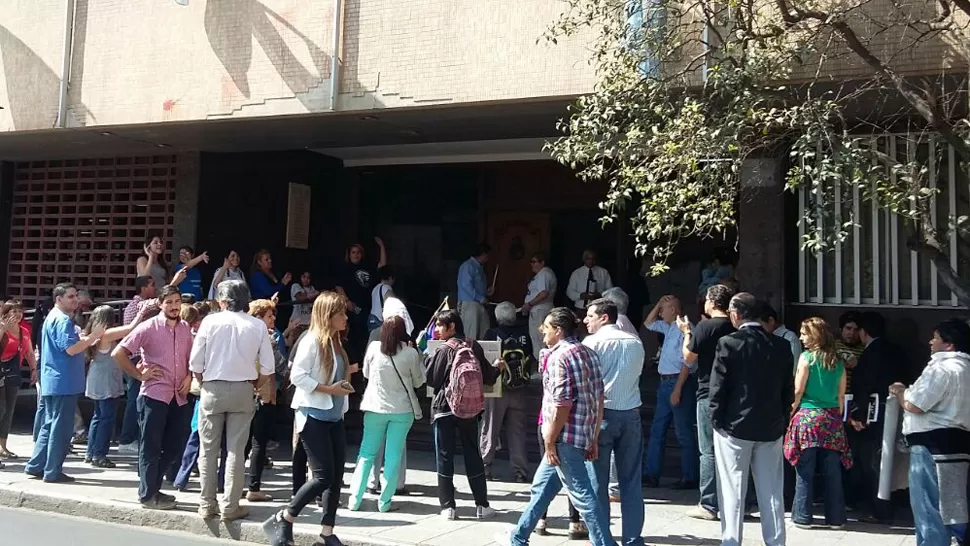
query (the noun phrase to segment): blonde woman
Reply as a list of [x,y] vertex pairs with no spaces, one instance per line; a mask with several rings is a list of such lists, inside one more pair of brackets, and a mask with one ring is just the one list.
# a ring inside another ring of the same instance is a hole
[[796,469],[796,486],[791,518],[796,527],[811,528],[813,517],[813,481],[817,466],[821,467],[825,491],[824,500],[825,525],[832,528],[841,528],[847,520],[842,479],[842,467],[849,468],[852,464],[842,420],[846,387],[845,365],[837,353],[835,340],[827,323],[821,318],[814,317],[804,320],[800,329],[800,339],[805,349],[798,360],[795,382],[795,396],[791,411],[792,419],[785,440],[785,457]]
[[273,546],[284,546],[293,542],[293,523],[302,510],[321,495],[323,512],[320,537],[314,546],[342,546],[341,542],[333,533],[343,474],[346,446],[346,437],[343,418],[348,408],[347,396],[354,391],[348,380],[358,367],[350,363],[342,343],[340,333],[347,328],[347,299],[337,293],[328,291],[320,294],[314,302],[309,331],[298,343],[292,365],[290,379],[295,388],[291,406],[295,411],[295,427],[312,471],[312,478],[298,490],[287,507],[264,522],[263,529]]
[[132,322],[124,326],[116,326],[116,312],[111,306],[103,305],[93,310],[84,330],[84,335],[88,335],[95,330],[103,329],[104,333],[99,342],[88,349],[87,354],[89,365],[85,388],[85,396],[94,402],[95,408],[89,427],[87,449],[85,462],[99,468],[112,468],[116,466],[107,456],[114,427],[118,404],[125,392],[124,373],[112,357],[111,353],[118,341],[125,336],[147,316],[153,306],[149,305],[143,306]]
[[392,315],[380,327],[380,340],[369,344],[363,364],[363,374],[369,381],[361,402],[361,409],[364,413],[364,432],[356,467],[351,483],[349,507],[352,511],[359,510],[368,477],[379,450],[383,449],[385,465],[384,472],[388,486],[381,493],[378,508],[382,513],[390,510],[401,466],[402,455],[406,448],[407,435],[414,421],[422,417],[421,408],[414,391],[425,383],[420,353],[408,345],[409,338],[404,319]]

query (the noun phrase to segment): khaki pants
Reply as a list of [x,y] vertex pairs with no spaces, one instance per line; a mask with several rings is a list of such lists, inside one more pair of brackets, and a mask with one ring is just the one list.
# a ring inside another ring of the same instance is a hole
[[485,306],[478,302],[462,301],[458,303],[458,311],[463,324],[466,337],[475,340],[482,340],[490,326],[490,318]]
[[201,386],[198,430],[200,438],[200,449],[199,466],[202,489],[200,508],[214,509],[217,505],[217,479],[223,429],[226,431],[227,456],[223,513],[237,510],[242,493],[245,479],[245,449],[255,408],[253,383],[247,382],[205,381]]

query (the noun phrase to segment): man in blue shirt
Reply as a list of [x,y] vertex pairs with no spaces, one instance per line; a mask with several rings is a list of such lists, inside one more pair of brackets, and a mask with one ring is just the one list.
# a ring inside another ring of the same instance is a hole
[[460,266],[458,273],[458,311],[464,325],[466,335],[470,338],[476,340],[482,340],[490,326],[489,316],[484,307],[492,293],[492,288],[487,288],[484,268],[484,264],[488,262],[491,248],[488,244],[480,243],[471,257]]
[[62,468],[70,446],[74,413],[78,398],[85,390],[85,364],[84,351],[98,342],[105,331],[103,327],[96,328],[88,336],[80,336],[77,328],[71,317],[78,308],[78,291],[71,283],[63,283],[56,286],[53,291],[55,305],[44,321],[40,341],[42,346],[40,369],[39,395],[45,408],[44,422],[37,439],[32,456],[25,466],[25,474],[53,483],[67,483],[75,480],[64,474]]
[[202,276],[200,270],[196,267],[202,262],[208,263],[209,259],[206,251],[197,257],[194,255],[194,251],[191,246],[185,245],[179,248],[179,258],[183,269],[185,269],[185,278],[177,285],[181,294],[191,294],[197,302],[203,300],[202,283]]
[[696,419],[696,396],[697,390],[696,363],[690,364],[685,362],[682,349],[684,335],[675,322],[681,311],[681,303],[675,296],[667,295],[660,299],[645,321],[645,325],[649,330],[665,335],[661,349],[658,370],[661,380],[657,395],[657,406],[655,411],[643,468],[643,485],[657,488],[662,467],[667,430],[673,420],[681,455],[681,478],[670,487],[674,489],[694,489],[698,487],[699,457],[695,427]]
[[615,455],[616,467],[620,489],[623,546],[643,546],[642,530],[644,522],[643,494],[641,489],[643,445],[640,411],[641,401],[639,386],[645,355],[642,343],[639,338],[621,330],[616,326],[619,314],[617,306],[613,301],[603,298],[592,301],[587,308],[584,322],[590,334],[582,342],[598,355],[604,383],[604,405],[603,420],[598,439],[599,455],[592,464],[594,471],[593,487],[598,491],[597,499],[605,513],[609,516],[610,500],[608,489],[611,455]]

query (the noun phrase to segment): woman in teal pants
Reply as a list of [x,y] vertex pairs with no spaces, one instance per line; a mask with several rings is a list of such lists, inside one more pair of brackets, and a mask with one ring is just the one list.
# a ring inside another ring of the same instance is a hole
[[425,383],[420,354],[407,343],[409,339],[403,319],[393,315],[381,325],[380,340],[369,343],[364,360],[362,370],[368,384],[363,395],[360,408],[364,413],[364,432],[356,467],[351,481],[349,505],[349,510],[359,510],[369,475],[381,444],[385,442],[384,461],[384,475],[387,486],[382,489],[377,507],[382,513],[391,510],[391,501],[396,489],[402,454],[406,448],[406,437],[415,419],[421,419],[421,409],[414,391]]

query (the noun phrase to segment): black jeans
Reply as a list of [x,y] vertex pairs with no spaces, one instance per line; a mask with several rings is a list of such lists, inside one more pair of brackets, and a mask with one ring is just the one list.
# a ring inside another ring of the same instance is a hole
[[251,424],[250,444],[246,450],[250,455],[250,476],[249,491],[260,491],[261,485],[261,478],[266,461],[267,444],[273,427],[276,414],[276,405],[260,403],[257,408]]
[[145,501],[151,500],[160,490],[164,474],[181,456],[185,447],[190,427],[190,405],[179,406],[175,397],[169,404],[142,395],[137,398],[140,431],[139,468],[140,483],[138,492],[140,500]]
[[287,510],[292,517],[297,517],[306,506],[314,501],[320,495],[322,499],[323,514],[321,525],[334,527],[344,470],[346,447],[346,433],[343,421],[327,422],[308,417],[300,436],[312,473],[312,479],[306,483],[296,492]]
[[455,508],[454,467],[454,460],[456,448],[456,439],[460,440],[464,457],[467,479],[477,506],[488,507],[487,486],[483,461],[479,448],[479,438],[478,419],[462,419],[452,416],[436,418],[433,424],[435,443],[439,501],[442,509]]
[[870,424],[867,428],[859,432],[847,426],[847,436],[853,457],[853,466],[846,477],[846,502],[858,509],[868,509],[873,518],[885,521],[892,520],[893,510],[891,502],[878,499],[878,487],[880,470],[883,429],[882,421]]
[[[4,386],[0,388],[0,420],[0,439],[6,440],[9,434],[21,383],[21,379],[19,375],[9,375],[4,378]],[[17,363],[19,371],[19,357]]]

